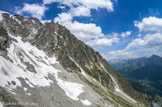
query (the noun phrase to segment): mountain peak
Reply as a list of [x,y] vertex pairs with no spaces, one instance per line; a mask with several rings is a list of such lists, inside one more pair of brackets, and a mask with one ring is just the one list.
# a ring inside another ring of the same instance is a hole
[[[103,106],[107,106],[110,104],[125,106],[129,104],[129,105],[136,106],[139,104],[144,105],[136,99],[143,99],[130,85],[121,75],[111,69],[105,59],[103,59],[101,55],[97,53],[90,47],[79,40],[67,29],[63,26],[53,22],[41,24],[39,20],[31,18],[26,18],[22,16],[18,15],[10,15],[6,13],[5,14],[1,13],[2,19],[0,23],[0,27],[3,32],[0,32],[0,46],[0,74],[0,87],[11,91],[10,93],[16,100],[20,100],[19,103],[22,100],[30,99],[39,103],[39,106],[45,106],[53,107],[53,105],[64,106],[68,106],[70,107],[75,105],[79,107],[86,105],[82,102],[89,102],[85,104],[94,106],[98,105]],[[127,104],[121,102],[121,100],[127,102]],[[12,93],[11,92],[15,93],[15,97]],[[18,91],[17,88],[20,90],[22,91]],[[42,105],[42,101],[44,101]]]
[[161,57],[155,54],[153,54],[153,55],[148,58],[159,58]]

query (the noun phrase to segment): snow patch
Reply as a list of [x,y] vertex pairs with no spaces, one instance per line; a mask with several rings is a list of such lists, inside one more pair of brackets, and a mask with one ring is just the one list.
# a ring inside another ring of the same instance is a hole
[[0,22],[2,22],[3,18],[2,13],[5,13],[10,14],[4,11],[1,11],[0,9]]
[[0,103],[0,107],[3,107],[3,105],[1,101]]
[[87,79],[88,77],[84,71],[80,66],[74,59],[69,56],[70,59],[78,66],[81,71],[82,75],[84,75]]
[[18,20],[15,16],[10,16],[13,17],[11,18],[15,20],[20,24],[21,24],[20,20]]
[[114,89],[118,92],[122,91],[118,88],[116,88]]
[[90,103],[86,98],[85,100],[81,100],[81,101],[83,104],[88,106],[91,105],[91,101]]
[[[10,60],[7,60],[1,56],[0,57],[0,71],[3,71],[1,72],[0,73],[0,86],[5,87],[10,92],[18,87],[22,87],[21,81],[18,79],[21,78],[25,80],[25,82],[30,86],[28,87],[34,88],[34,86],[43,87],[50,86],[51,83],[53,83],[53,81],[49,79],[48,78],[48,74],[50,74],[54,75],[58,85],[64,90],[66,95],[70,98],[74,100],[79,100],[78,96],[85,91],[83,89],[84,85],[72,82],[68,82],[63,80],[59,77],[58,72],[63,72],[56,69],[51,65],[57,63],[59,64],[59,62],[57,62],[55,56],[49,58],[42,50],[40,50],[34,46],[27,42],[24,43],[21,39],[21,37],[15,37],[10,34],[9,34],[11,37],[17,40],[17,42],[13,41],[9,48],[7,49],[8,53],[8,58],[9,56]],[[29,63],[29,64],[34,66],[36,72],[29,71],[27,68],[27,65],[23,63]],[[14,80],[15,84],[8,85],[8,82],[12,83],[10,82]],[[23,87],[24,91],[27,91],[27,89]],[[29,92],[28,95],[30,95]]]
[[[35,47],[33,46],[29,43],[24,43],[22,42],[20,37],[13,37],[19,42],[13,42],[7,50],[8,50],[8,54],[9,58],[13,61],[13,63],[8,60],[4,59],[1,55],[0,58],[0,71],[4,71],[2,72],[0,72],[0,77],[1,75],[0,82],[0,86],[5,87],[11,89],[15,89],[17,86],[22,87],[21,83],[19,80],[19,78],[23,78],[28,85],[33,88],[35,87],[33,86],[40,86],[44,87],[49,86],[51,85],[49,84],[54,82],[46,78],[50,72],[52,75],[52,73],[59,72],[51,66],[50,67],[50,62],[49,60],[44,58],[45,57],[47,57],[43,51],[39,50]],[[27,62],[34,66],[34,67],[37,72],[37,73],[32,72],[26,69],[28,67],[21,62],[23,59],[23,62]],[[8,82],[6,81],[12,82],[10,81],[15,81],[16,84],[14,85],[7,85]],[[55,61],[56,64],[55,58],[49,58],[50,60]],[[40,62],[43,61],[45,62]],[[47,64],[44,64],[45,63]]]
[[5,13],[10,14],[8,12],[2,11],[0,9],[0,13]]
[[[5,59],[1,56],[0,57],[0,71],[3,71],[1,72],[0,73],[1,77],[0,79],[1,83],[0,81],[0,86],[5,87],[10,89],[14,89],[18,86],[20,87],[22,86],[20,80],[19,82],[19,78],[24,78],[25,80],[26,81],[31,81],[26,83],[30,84],[30,86],[33,85],[42,86],[46,87],[44,86],[49,86],[52,81],[49,80],[45,78],[46,76],[40,73],[36,74],[33,73],[29,71],[24,72],[25,67],[24,69],[23,66],[19,65],[22,67],[19,67],[9,61]],[[8,82],[6,81],[12,82],[10,81],[15,81],[16,84],[15,85],[11,84],[13,85],[7,85]],[[27,80],[26,79],[27,77]]]
[[29,19],[25,18],[24,17],[23,22],[28,21],[28,20]]
[[[1,56],[0,57],[0,72],[1,70],[0,74],[1,78],[0,76],[0,86],[4,87],[8,87],[9,89],[13,89],[17,87],[17,86],[21,86],[21,85],[20,81],[16,78],[17,76],[16,72],[14,71],[20,71],[20,69],[15,66],[9,61],[8,61]],[[11,82],[11,81],[15,81],[16,84],[14,85],[8,85],[8,82],[12,83]]]
[[84,86],[80,84],[76,83],[67,82],[60,79],[58,79],[58,84],[65,92],[67,96],[74,100],[79,100],[78,96],[85,91],[83,89]]
[[27,93],[26,95],[31,96],[31,93]]
[[55,31],[54,33],[57,35],[59,34]]
[[0,21],[1,23],[3,19],[2,14],[0,11]]
[[10,18],[11,16],[8,12],[2,11],[0,9],[0,21],[2,22],[3,19],[2,14],[2,13],[6,13],[9,14]]
[[27,91],[27,88],[24,87],[24,89],[23,87],[24,91]]
[[32,23],[35,24],[35,22],[36,21],[32,20]]

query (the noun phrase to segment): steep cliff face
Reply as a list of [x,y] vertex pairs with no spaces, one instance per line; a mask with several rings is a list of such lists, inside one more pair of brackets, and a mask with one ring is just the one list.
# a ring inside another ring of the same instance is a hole
[[[107,62],[103,59],[99,53],[97,53],[91,48],[80,41],[73,35],[65,27],[53,22],[47,22],[43,24],[38,20],[34,18],[26,18],[22,16],[18,15],[11,15],[7,13],[0,12],[0,67],[0,84],[1,88],[0,93],[3,97],[2,96],[1,102],[6,100],[7,98],[4,93],[7,93],[11,101],[21,102],[25,101],[32,102],[32,106],[36,106],[45,107],[43,106],[53,107],[53,105],[58,106],[63,106],[68,107],[77,106],[102,106],[146,106],[147,101],[143,99],[143,97],[135,91],[123,77],[116,72],[111,69]],[[19,106],[29,106],[29,104],[19,104]]]

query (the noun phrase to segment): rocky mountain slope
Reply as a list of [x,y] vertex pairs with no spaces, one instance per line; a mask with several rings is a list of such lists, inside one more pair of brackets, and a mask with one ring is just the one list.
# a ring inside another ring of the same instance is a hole
[[111,69],[107,62],[97,53],[91,48],[80,41],[65,28],[57,23],[51,22],[41,23],[38,19],[34,18],[26,18],[22,16],[18,15],[12,15],[1,11],[0,14],[0,105],[5,107],[9,107],[14,105],[18,106],[33,107],[37,106],[40,107],[86,107],[84,106],[99,107],[97,106],[104,107],[114,106],[116,107],[120,106],[127,107],[138,107],[149,106],[149,103],[141,95],[137,93],[125,79],[119,74]]

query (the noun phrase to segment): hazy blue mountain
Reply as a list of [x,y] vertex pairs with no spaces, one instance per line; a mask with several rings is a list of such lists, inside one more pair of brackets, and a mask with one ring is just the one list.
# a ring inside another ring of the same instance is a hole
[[[152,55],[152,56],[148,58],[144,57],[134,59],[130,59],[126,60],[127,59],[115,61],[109,61],[110,64],[112,68],[116,70],[116,71],[121,73],[123,75],[127,75],[134,71],[135,70],[139,70],[141,67],[143,70],[143,66],[145,68],[150,66],[155,67],[153,66],[157,67],[161,67],[162,65],[162,58],[156,55]],[[152,69],[151,71],[153,72]]]
[[143,93],[148,95],[149,97],[150,95],[150,100],[158,100],[159,102],[159,98],[162,102],[162,99],[159,97],[162,97],[162,57],[156,55],[152,55],[152,56],[148,58],[144,57],[133,59],[123,60],[113,61],[109,61],[110,66],[118,72],[127,78],[127,79],[136,90]]

